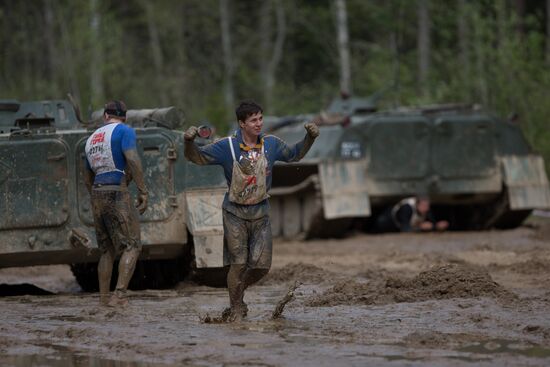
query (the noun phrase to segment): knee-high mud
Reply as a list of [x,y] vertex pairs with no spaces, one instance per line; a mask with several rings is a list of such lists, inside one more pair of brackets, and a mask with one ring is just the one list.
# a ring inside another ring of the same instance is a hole
[[[545,366],[550,364],[550,243],[544,222],[532,226],[506,231],[431,234],[359,235],[337,240],[274,243],[273,267],[266,277],[246,291],[247,319],[237,323],[202,323],[204,315],[220,315],[229,304],[227,289],[207,287],[185,282],[170,290],[129,291],[129,306],[122,309],[100,307],[97,293],[80,292],[67,266],[0,269],[0,284],[13,285],[27,283],[45,290],[47,295],[30,294],[0,298],[0,365],[23,366],[95,365],[100,366],[123,365],[133,366],[164,365],[352,366],[375,365],[408,366],[493,366],[510,365]],[[288,288],[297,282],[301,284],[297,289]],[[272,319],[275,309],[282,311]]]

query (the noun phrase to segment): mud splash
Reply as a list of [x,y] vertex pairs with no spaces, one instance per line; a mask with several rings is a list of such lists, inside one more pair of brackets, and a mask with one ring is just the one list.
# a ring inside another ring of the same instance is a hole
[[339,282],[321,295],[313,296],[306,304],[313,307],[324,306],[363,304],[384,304],[406,302],[418,302],[435,299],[488,297],[506,300],[516,299],[515,295],[495,282],[485,270],[460,264],[455,264],[438,267],[422,272],[411,279],[405,279],[393,277],[361,283],[353,280],[348,280]]

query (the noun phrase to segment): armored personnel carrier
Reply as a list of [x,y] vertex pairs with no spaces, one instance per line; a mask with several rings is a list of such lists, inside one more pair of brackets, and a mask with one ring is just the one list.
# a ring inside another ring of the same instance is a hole
[[[497,117],[477,106],[463,105],[441,105],[413,108],[403,108],[377,112],[373,102],[367,99],[351,98],[335,100],[321,116],[320,136],[302,162],[287,164],[277,164],[274,169],[271,196],[273,234],[291,238],[298,236],[312,237],[337,236],[348,230],[352,224],[368,227],[374,217],[384,209],[406,197],[421,194],[430,196],[436,217],[449,220],[453,229],[513,228],[519,225],[534,209],[550,209],[550,191],[542,157],[532,151],[517,124]],[[280,118],[266,118],[265,129],[287,141],[297,141],[303,137],[303,122],[312,119],[313,114]]]
[[[83,178],[85,142],[94,127],[80,121],[78,112],[69,101],[61,100],[33,102],[21,102],[3,99],[0,103],[0,228],[0,267],[8,267],[50,264],[72,264],[72,270],[83,289],[90,291],[97,289],[96,267],[99,255],[95,238],[89,195],[84,185]],[[128,110],[127,123],[135,127],[138,140],[138,150],[143,164],[145,180],[150,194],[148,210],[141,217],[142,255],[131,283],[130,288],[161,287],[170,286],[182,279],[188,269],[198,272],[205,269],[218,269],[223,266],[223,229],[220,209],[225,189],[224,173],[217,167],[203,167],[199,169],[184,159],[182,133],[171,129],[182,122],[182,114],[177,108],[142,110]]]

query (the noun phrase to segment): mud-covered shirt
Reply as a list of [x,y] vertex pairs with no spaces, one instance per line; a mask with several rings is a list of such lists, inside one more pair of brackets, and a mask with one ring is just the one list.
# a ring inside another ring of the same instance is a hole
[[113,185],[120,185],[124,175],[124,171],[126,167],[126,161],[123,152],[132,149],[136,149],[136,135],[134,129],[122,123],[117,123],[113,122],[105,125],[99,128],[88,138],[85,148],[87,168],[93,171],[95,175],[94,184]]
[[[297,161],[299,153],[304,145],[304,140],[292,145],[288,145],[281,139],[275,136],[262,134],[258,137],[257,146],[251,149],[245,146],[240,129],[239,129],[230,137],[222,138],[215,142],[198,148],[200,153],[205,159],[209,165],[219,165],[223,167],[224,173],[229,188],[231,184],[233,165],[233,160],[228,139],[232,139],[236,157],[240,162],[244,159],[254,159],[256,154],[261,154],[257,149],[262,149],[267,161],[266,184],[267,190],[271,189],[273,167],[276,161],[289,162]],[[269,214],[269,204],[267,199],[257,204],[251,205],[240,205],[230,201],[226,192],[222,208],[239,217],[245,219],[258,219]],[[263,148],[261,148],[263,138]]]

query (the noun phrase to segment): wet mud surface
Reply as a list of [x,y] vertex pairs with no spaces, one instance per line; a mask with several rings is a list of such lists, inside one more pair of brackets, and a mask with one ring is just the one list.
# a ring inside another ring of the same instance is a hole
[[[539,226],[508,231],[391,235],[354,235],[344,239],[274,243],[273,271],[258,285],[250,288],[245,299],[250,308],[246,322],[231,324],[206,324],[200,321],[207,315],[219,315],[228,303],[226,290],[183,283],[172,290],[130,292],[130,304],[126,309],[115,310],[98,306],[97,294],[81,293],[67,268],[63,266],[0,270],[0,284],[29,283],[55,294],[0,297],[0,365],[13,366],[148,366],[181,365],[204,366],[342,366],[357,365],[420,366],[427,365],[460,366],[545,366],[550,364],[550,242]],[[275,308],[296,281],[301,283],[279,318],[271,319]]]

